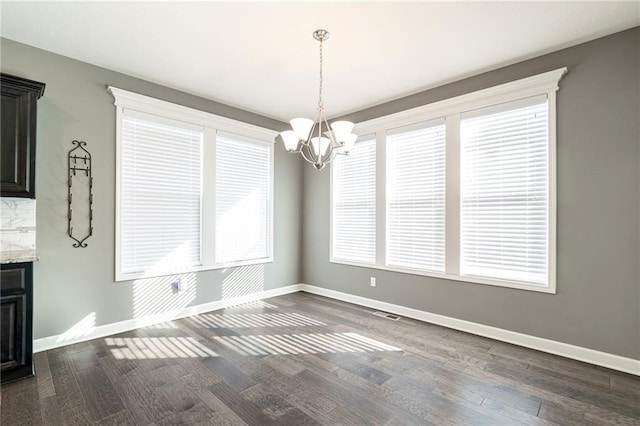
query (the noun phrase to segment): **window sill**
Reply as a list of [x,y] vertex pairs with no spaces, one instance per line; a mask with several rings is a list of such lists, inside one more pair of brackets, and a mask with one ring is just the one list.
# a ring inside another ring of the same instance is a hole
[[498,280],[469,276],[465,276],[411,269],[385,265],[369,264],[347,261],[340,259],[330,259],[330,263],[366,268],[382,270],[392,272],[422,276],[457,281],[466,283],[479,284],[516,289],[551,294],[556,294],[555,283],[547,286],[531,284],[519,282]]

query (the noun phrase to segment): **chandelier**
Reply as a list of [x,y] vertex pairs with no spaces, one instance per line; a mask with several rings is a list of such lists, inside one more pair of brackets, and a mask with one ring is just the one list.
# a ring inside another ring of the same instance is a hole
[[346,155],[352,150],[358,135],[353,134],[354,123],[346,121],[335,121],[329,126],[325,114],[322,96],[323,74],[323,41],[329,38],[329,33],[325,30],[320,29],[313,32],[313,37],[320,42],[319,53],[320,62],[319,83],[319,96],[316,113],[313,120],[306,118],[295,118],[290,121],[292,129],[280,133],[286,149],[289,153],[299,153],[308,162],[313,164],[320,171],[339,154]]

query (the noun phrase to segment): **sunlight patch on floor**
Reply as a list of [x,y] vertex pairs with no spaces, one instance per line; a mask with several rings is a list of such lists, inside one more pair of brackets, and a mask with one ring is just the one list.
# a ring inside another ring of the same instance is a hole
[[225,311],[229,310],[256,309],[264,308],[273,309],[278,309],[278,306],[271,304],[261,300],[257,300],[259,301],[254,301],[243,303],[225,308]]
[[157,359],[180,358],[194,358],[217,357],[218,354],[200,343],[195,339],[191,337],[143,337],[139,338],[109,338],[103,339],[116,359]]
[[168,329],[177,329],[178,327],[172,322],[162,322],[164,323],[153,324],[147,325],[141,328],[148,329],[157,329],[161,330]]
[[277,354],[284,355],[328,353],[368,352],[375,351],[402,351],[402,349],[353,333],[310,333],[304,334],[260,335],[236,336],[214,336],[214,341],[243,355],[262,355]]
[[279,327],[302,326],[322,326],[326,324],[295,313],[248,313],[228,314],[203,314],[189,318],[193,323],[199,327],[208,328],[241,328],[264,327]]

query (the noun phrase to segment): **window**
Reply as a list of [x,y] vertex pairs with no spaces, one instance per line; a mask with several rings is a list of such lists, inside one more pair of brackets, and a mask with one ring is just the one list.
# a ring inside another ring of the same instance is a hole
[[269,257],[270,202],[271,145],[261,141],[253,140],[236,135],[219,132],[216,143],[216,230],[215,243],[216,263],[223,264],[265,258]]
[[376,217],[376,141],[374,136],[363,137],[356,144],[348,156],[339,155],[333,160],[331,168],[334,191],[332,197],[332,258],[364,263],[376,263],[376,241],[375,237]]
[[548,109],[546,95],[463,114],[461,120],[461,241],[460,274],[491,278],[545,284],[547,276],[548,238],[549,155],[548,136]]
[[116,122],[117,165],[116,170],[116,281],[243,265],[272,261],[273,233],[273,145],[277,132],[118,89],[108,87],[115,99],[117,117]]
[[[468,282],[555,293],[555,99],[559,81],[567,70],[563,68],[358,124],[355,131],[359,134],[374,134],[378,143],[375,197],[368,202],[381,208],[367,214],[367,218],[374,217],[375,225],[369,224],[353,246],[364,247],[359,241],[376,241],[375,254],[367,253],[367,259],[376,259],[369,267]],[[354,254],[337,258],[336,247],[343,243],[345,232],[337,228],[349,216],[338,208],[338,200],[350,199],[335,177],[343,166],[336,162],[332,190],[332,262],[358,265],[363,262]],[[369,161],[353,152],[351,162],[360,164]]]
[[173,264],[176,268],[189,269],[201,264],[201,213],[203,128],[125,109],[122,118],[121,189],[121,207],[122,253],[121,272],[126,273],[137,273],[160,268],[162,264]]
[[387,223],[386,228],[387,236],[386,265],[444,272],[445,226],[445,132],[444,119],[436,122],[397,129],[387,132]]

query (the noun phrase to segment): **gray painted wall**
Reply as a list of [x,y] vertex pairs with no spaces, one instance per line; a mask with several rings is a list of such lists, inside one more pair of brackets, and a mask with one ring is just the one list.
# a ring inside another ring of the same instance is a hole
[[[302,180],[302,164],[296,157],[288,155],[279,144],[275,152],[275,261],[265,265],[202,272],[184,277],[182,292],[175,296],[170,289],[171,278],[114,283],[115,182],[115,105],[105,86],[113,86],[276,130],[282,130],[284,124],[267,118],[24,45],[1,38],[1,71],[46,83],[45,95],[39,102],[37,153],[37,250],[41,260],[34,265],[34,339],[65,333],[77,323],[102,325],[262,290],[299,283],[302,279],[299,262]],[[66,233],[66,156],[73,139],[85,140],[94,159],[95,229],[86,249],[74,249]]]
[[[560,83],[558,98],[557,166],[558,176],[557,295],[552,295],[329,263],[329,169],[319,173],[311,167],[305,167],[303,259],[303,282],[357,295],[628,357],[640,359],[640,275],[639,270],[640,200],[639,65],[640,28],[630,30],[400,99],[343,117],[359,122],[565,66],[569,67],[569,72]],[[377,276],[377,288],[369,287],[369,276]]]

